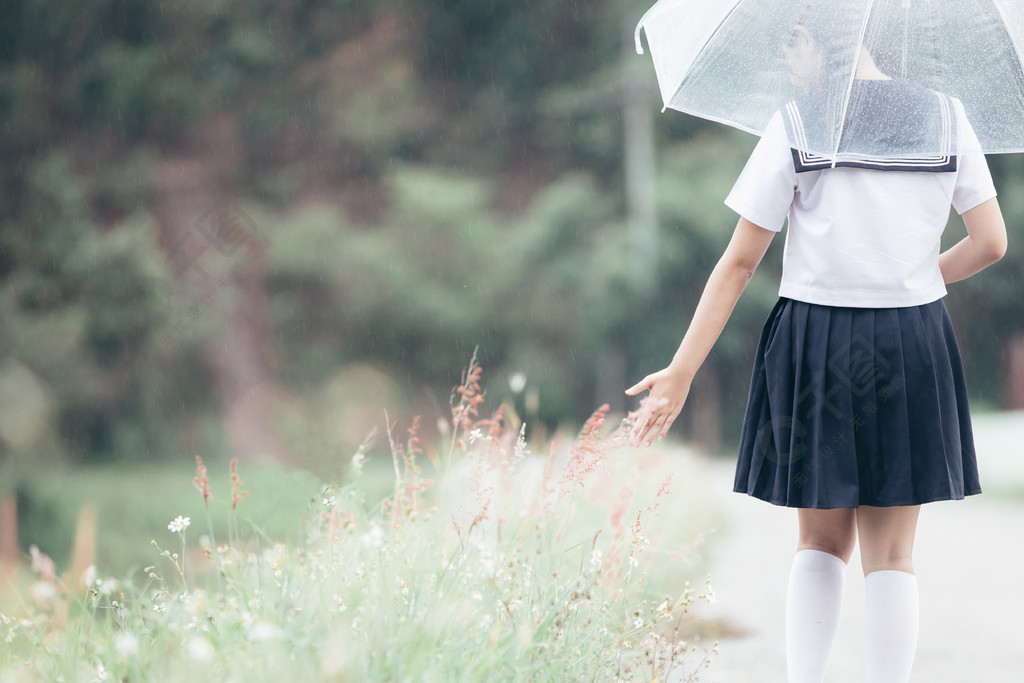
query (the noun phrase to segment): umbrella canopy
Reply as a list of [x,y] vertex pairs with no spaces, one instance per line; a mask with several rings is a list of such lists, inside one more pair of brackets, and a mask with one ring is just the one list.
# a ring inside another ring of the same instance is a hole
[[785,113],[792,146],[817,158],[941,159],[958,153],[953,99],[961,101],[984,153],[1024,152],[1024,0],[661,0],[644,15],[636,29],[637,51],[643,53],[639,32],[645,31],[665,106],[760,134],[777,111]]

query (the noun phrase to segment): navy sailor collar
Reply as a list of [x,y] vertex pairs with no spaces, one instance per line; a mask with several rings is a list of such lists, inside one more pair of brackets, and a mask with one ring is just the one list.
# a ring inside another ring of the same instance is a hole
[[[956,120],[950,96],[911,84],[901,79],[881,81],[856,80],[850,100],[850,111],[837,159],[806,151],[810,147],[827,148],[824,108],[820,102],[810,98],[790,102],[783,108],[783,117],[789,137],[796,173],[839,167],[861,168],[885,171],[952,172],[957,170],[957,158],[955,154]],[[910,149],[938,149],[936,154],[912,153]],[[843,153],[854,146],[862,152],[858,153]]]

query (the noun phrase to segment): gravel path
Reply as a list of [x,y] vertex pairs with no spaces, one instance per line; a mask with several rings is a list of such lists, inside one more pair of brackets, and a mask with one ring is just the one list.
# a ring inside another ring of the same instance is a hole
[[[982,484],[987,492],[967,499],[928,504],[922,508],[915,548],[915,565],[921,597],[920,637],[912,682],[917,683],[1010,683],[1024,680],[1024,589],[1019,578],[1024,567],[1024,498],[1003,496],[989,491],[1024,490],[1024,413],[975,420]],[[796,512],[732,492],[733,462],[718,460],[708,464],[709,485],[722,494],[718,497],[728,523],[710,550],[712,580],[719,602],[699,608],[701,616],[726,619],[746,635],[721,638],[719,655],[701,681],[709,683],[785,683],[784,635],[783,631],[786,582],[796,542]],[[862,674],[863,577],[857,550],[847,572],[844,609],[826,680],[830,683],[862,683]]]

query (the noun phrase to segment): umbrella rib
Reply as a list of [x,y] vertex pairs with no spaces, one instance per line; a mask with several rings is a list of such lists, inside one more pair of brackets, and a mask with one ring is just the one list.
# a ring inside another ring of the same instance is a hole
[[858,39],[855,48],[855,53],[848,83],[845,93],[843,104],[840,114],[839,121],[839,130],[836,139],[835,147],[832,156],[832,165],[834,168],[838,157],[838,150],[842,141],[842,136],[844,131],[846,116],[852,92],[853,82],[855,78],[859,61],[859,53],[862,46],[867,27],[868,22],[873,8],[874,0],[870,0],[865,11]]

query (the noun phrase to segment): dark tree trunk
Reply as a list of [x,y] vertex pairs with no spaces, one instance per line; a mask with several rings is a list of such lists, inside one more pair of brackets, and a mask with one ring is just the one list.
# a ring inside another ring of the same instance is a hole
[[187,313],[176,327],[194,325],[199,320],[212,320],[218,331],[206,342],[204,351],[224,424],[238,456],[255,460],[285,462],[288,458],[275,430],[272,404],[277,393],[270,347],[264,283],[267,238],[226,190],[226,178],[238,163],[237,122],[225,119],[208,123],[200,132],[189,157],[164,161],[157,170],[155,181],[155,212],[160,225],[160,241],[176,274],[176,291],[188,300]]
[[1004,395],[1004,408],[1011,410],[1024,410],[1024,335],[1019,335],[1008,338],[1005,343],[1003,351],[1004,381],[1003,391]]

